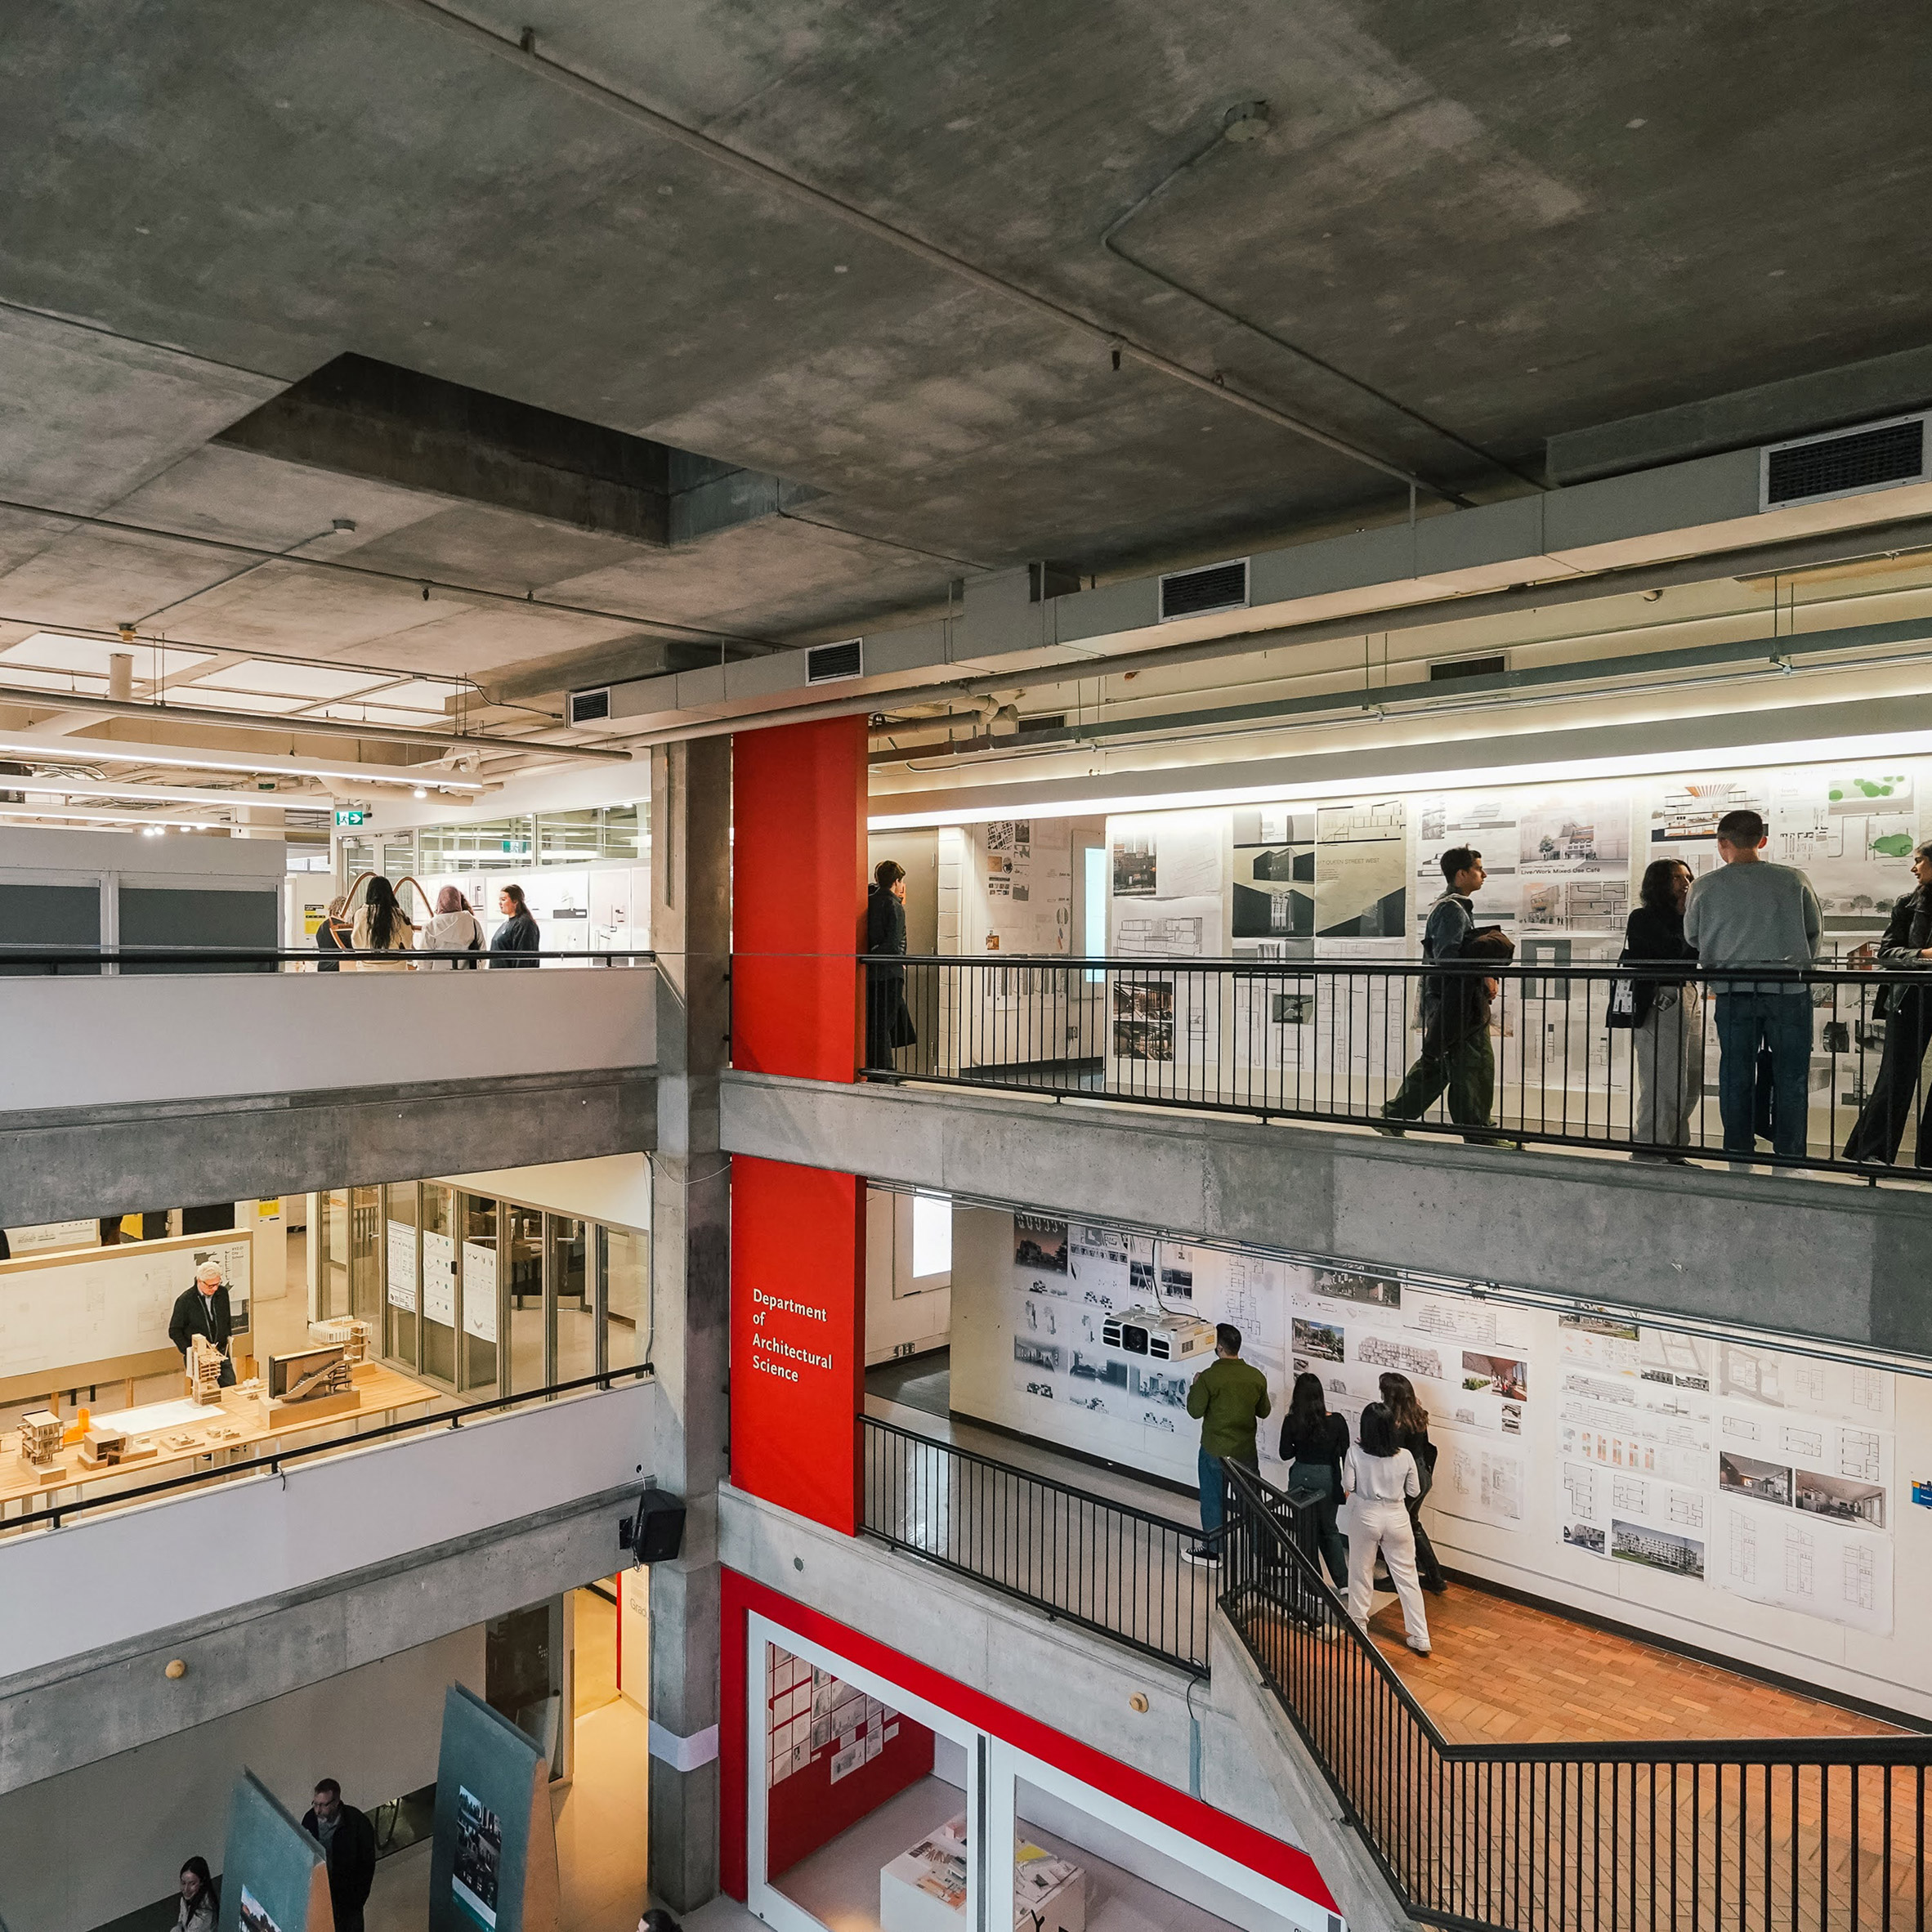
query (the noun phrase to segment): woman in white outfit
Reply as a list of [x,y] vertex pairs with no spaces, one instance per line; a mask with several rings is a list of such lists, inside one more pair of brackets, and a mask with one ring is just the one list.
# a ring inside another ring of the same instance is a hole
[[1416,1564],[1415,1545],[1406,1499],[1420,1495],[1420,1481],[1411,1452],[1398,1446],[1396,1425],[1390,1409],[1380,1402],[1366,1406],[1361,1419],[1358,1443],[1349,1450],[1343,1468],[1343,1484],[1350,1506],[1348,1602],[1350,1617],[1365,1630],[1372,1605],[1375,1559],[1378,1547],[1402,1606],[1407,1647],[1420,1655],[1429,1654],[1430,1641]]
[[[482,928],[457,887],[446,884],[438,892],[436,912],[420,931],[416,950],[429,953],[469,953],[481,955],[484,943]],[[478,960],[436,959],[420,962],[418,970],[460,968],[475,969]]]

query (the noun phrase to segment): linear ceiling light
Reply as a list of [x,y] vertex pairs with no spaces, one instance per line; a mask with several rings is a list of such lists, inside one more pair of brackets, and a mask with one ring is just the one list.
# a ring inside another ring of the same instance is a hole
[[1694,754],[1704,766],[1746,768],[1901,757],[1932,751],[1932,730],[1711,748],[1696,754],[1678,750],[1586,758],[1557,758],[1506,764],[1351,776],[1302,783],[1209,788],[1183,792],[1100,794],[1072,801],[1017,801],[901,813],[885,812],[868,816],[868,829],[875,832],[999,821],[1021,816],[1031,819],[1055,819],[1104,813],[1148,812],[1354,797],[1370,792],[1457,791],[1505,785],[1533,785],[1608,777],[1661,776],[1683,771],[1687,758]]
[[190,820],[141,812],[119,812],[86,807],[65,807],[49,805],[42,807],[0,807],[0,821],[20,821],[44,824],[53,820],[75,821],[86,824],[110,824],[137,825],[145,829],[168,829],[203,831],[225,829],[212,819]]
[[[251,757],[119,741],[87,740],[81,741],[27,735],[0,736],[0,751],[23,757],[56,755],[70,763],[83,752],[89,763],[116,763],[177,768],[293,776],[338,780],[359,785],[381,785],[411,788],[423,782],[425,768],[396,766],[392,772],[364,765],[329,765],[263,755]],[[494,788],[479,780],[436,775],[433,781],[442,789],[479,794]]]

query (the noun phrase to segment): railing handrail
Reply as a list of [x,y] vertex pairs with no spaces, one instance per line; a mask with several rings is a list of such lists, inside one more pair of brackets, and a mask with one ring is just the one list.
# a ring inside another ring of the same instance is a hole
[[1902,1732],[1892,1736],[1588,1742],[1537,1745],[1460,1744],[1447,1740],[1398,1672],[1353,1618],[1317,1566],[1286,1531],[1268,1503],[1288,1500],[1256,1472],[1232,1460],[1223,1465],[1228,1483],[1247,1506],[1239,1520],[1261,1527],[1279,1560],[1285,1556],[1305,1591],[1326,1599],[1345,1640],[1353,1644],[1424,1737],[1433,1752],[1450,1762],[1499,1764],[1602,1763],[1764,1764],[1932,1764],[1932,1733]]
[[[119,1508],[181,1489],[225,1483],[236,1477],[253,1474],[280,1475],[285,1465],[367,1446],[403,1433],[458,1428],[468,1418],[591,1389],[607,1393],[618,1381],[655,1380],[654,1364],[634,1364],[387,1424],[348,1436],[287,1449],[211,1469],[190,1472],[105,1495],[54,1505],[0,1523],[0,1545],[18,1532],[41,1526],[59,1529],[64,1518],[104,1508]],[[306,1423],[297,1419],[289,1428],[319,1427],[351,1419],[347,1415],[336,1415]]]
[[527,959],[624,959],[655,962],[657,955],[652,948],[637,948],[570,951],[547,949],[494,954],[485,949],[449,951],[423,949],[391,950],[347,946],[336,952],[313,948],[121,945],[90,947],[49,942],[0,941],[0,964],[14,961],[38,964],[111,963],[125,960],[143,963],[198,963],[228,960],[260,963],[285,961],[305,963],[378,960],[402,964],[426,959],[466,961],[499,968]]

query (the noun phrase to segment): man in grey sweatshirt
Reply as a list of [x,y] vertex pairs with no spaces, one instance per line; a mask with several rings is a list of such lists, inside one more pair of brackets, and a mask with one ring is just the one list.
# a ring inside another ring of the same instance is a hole
[[[1684,932],[1704,968],[1809,968],[1821,950],[1822,917],[1816,895],[1803,871],[1762,859],[1768,828],[1757,812],[1740,809],[1724,815],[1716,829],[1721,867],[1693,883]],[[1715,1024],[1720,1050],[1720,1100],[1725,1152],[1733,1161],[1748,1160],[1755,1149],[1758,1062],[1760,1052],[1769,1054],[1773,1143],[1778,1155],[1801,1158],[1806,1152],[1809,1069],[1813,1037],[1810,988],[1802,980],[1788,977],[1758,982],[1730,979],[1714,982]]]

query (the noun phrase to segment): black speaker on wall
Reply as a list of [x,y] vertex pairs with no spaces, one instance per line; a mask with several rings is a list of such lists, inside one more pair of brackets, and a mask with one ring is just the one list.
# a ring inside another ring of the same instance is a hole
[[686,1516],[685,1505],[675,1497],[653,1486],[642,1491],[635,1514],[619,1523],[619,1548],[632,1550],[634,1563],[644,1565],[676,1559],[680,1552]]

